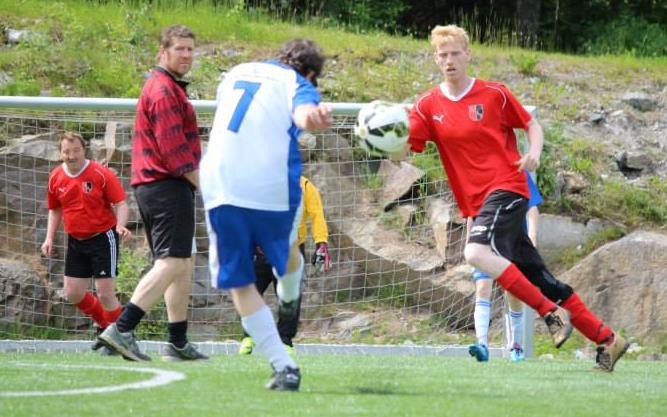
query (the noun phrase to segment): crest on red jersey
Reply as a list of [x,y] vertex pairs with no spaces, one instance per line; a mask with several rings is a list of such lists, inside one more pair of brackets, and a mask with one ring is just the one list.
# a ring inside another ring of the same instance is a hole
[[85,193],[90,193],[93,189],[93,183],[90,181],[86,181],[82,183],[82,187],[83,187]]
[[468,107],[469,113],[469,118],[474,121],[481,121],[483,117],[484,113],[484,109],[482,104],[474,104],[476,105],[471,105]]

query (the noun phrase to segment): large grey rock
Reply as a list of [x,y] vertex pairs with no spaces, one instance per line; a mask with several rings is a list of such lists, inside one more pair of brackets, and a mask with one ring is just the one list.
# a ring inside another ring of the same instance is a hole
[[25,29],[19,29],[5,28],[5,37],[7,44],[14,45],[19,43],[28,41],[33,34],[29,30]]
[[465,242],[465,225],[460,217],[458,208],[454,202],[449,199],[432,197],[427,200],[426,210],[430,225],[432,229],[436,245],[436,249],[441,258],[449,264],[454,264],[459,263],[462,259],[462,252]]
[[4,179],[0,183],[0,219],[5,220],[8,229],[7,233],[8,239],[0,239],[0,254],[35,252],[43,240],[46,223],[45,219],[48,211],[46,205],[46,189],[50,171],[60,162],[54,133],[30,135],[8,141],[8,145],[0,150],[0,161],[4,167],[3,174]]
[[624,150],[617,153],[614,158],[619,170],[627,176],[631,176],[635,172],[637,175],[649,173],[653,170],[654,163],[651,157],[647,152],[641,151],[628,151]]
[[10,75],[3,71],[0,71],[0,88],[2,88],[12,83],[13,81],[13,79]]
[[575,248],[586,243],[587,239],[593,234],[601,232],[605,226],[603,222],[598,219],[592,219],[585,223],[576,222],[569,217],[549,214],[541,214],[538,227],[537,246],[544,259],[548,261],[565,249],[571,248]]
[[641,92],[627,92],[623,97],[621,101],[631,106],[637,110],[644,112],[648,112],[656,110],[658,103],[657,101],[646,94]]
[[412,199],[416,198],[413,192],[413,188],[426,174],[424,171],[404,161],[398,162],[394,162],[387,160],[381,160],[378,175],[382,177],[383,183],[381,199],[383,207],[386,210],[396,204],[399,199]]
[[663,340],[667,335],[667,259],[667,235],[650,232],[638,231],[598,249],[560,277],[564,281],[574,287],[582,298],[596,314],[616,330],[624,329],[630,336],[653,341]]
[[50,299],[52,295],[47,282],[40,277],[40,273],[23,262],[0,258],[0,325],[11,326],[18,323],[44,326],[48,325],[51,304]]

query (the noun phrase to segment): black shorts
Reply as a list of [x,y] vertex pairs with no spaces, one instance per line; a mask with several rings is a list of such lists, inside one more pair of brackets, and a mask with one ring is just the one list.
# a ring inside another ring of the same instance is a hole
[[167,179],[140,185],[135,188],[135,195],[150,247],[154,258],[174,257],[179,258],[188,258],[192,256],[195,227],[195,193],[190,183],[183,179]]
[[500,190],[490,194],[485,201],[477,217],[474,218],[468,242],[490,245],[493,251],[514,263],[521,269],[521,265],[532,265],[532,267],[544,267],[544,262],[525,231],[525,225],[528,202],[526,198],[516,193]]
[[571,287],[555,278],[548,270],[542,258],[525,231],[525,221],[527,210],[528,200],[519,194],[500,190],[490,194],[485,201],[478,215],[473,221],[469,239],[469,243],[476,243],[490,245],[493,251],[514,263],[530,282],[537,286],[546,297],[559,304],[568,299],[573,292]]
[[117,274],[117,267],[119,246],[118,241],[118,235],[114,228],[88,239],[80,240],[68,235],[64,275],[69,277],[80,278],[114,278]]

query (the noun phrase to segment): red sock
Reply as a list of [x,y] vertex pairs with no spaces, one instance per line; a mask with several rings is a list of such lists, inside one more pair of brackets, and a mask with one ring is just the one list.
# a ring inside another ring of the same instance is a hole
[[105,317],[104,310],[98,298],[90,292],[87,292],[84,297],[80,302],[76,304],[79,309],[85,314],[92,317],[92,318],[100,327],[104,328],[109,325]]
[[119,305],[116,309],[112,310],[104,310],[104,316],[106,320],[109,324],[116,322],[119,316],[121,315],[122,311],[122,307]]
[[543,317],[557,308],[556,304],[546,298],[540,291],[540,290],[529,281],[514,264],[510,264],[495,281],[510,293],[535,310]]
[[573,293],[566,301],[562,303],[562,307],[569,311],[570,315],[570,321],[574,327],[590,340],[597,344],[601,344],[608,340],[613,334],[612,330],[608,327],[590,311],[576,293]]

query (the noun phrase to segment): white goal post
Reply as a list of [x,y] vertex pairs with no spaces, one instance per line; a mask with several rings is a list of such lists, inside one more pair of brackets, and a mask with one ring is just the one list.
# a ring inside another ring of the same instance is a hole
[[[323,275],[307,265],[299,340],[351,345],[356,344],[460,345],[463,352],[473,332],[474,285],[462,257],[465,231],[434,148],[399,165],[367,156],[354,144],[353,125],[361,103],[330,103],[334,113],[334,126],[323,133],[301,137],[304,173],[321,191],[330,234],[329,243],[334,267]],[[136,99],[29,97],[0,96],[0,339],[58,339],[89,340],[93,333],[91,322],[62,297],[62,275],[65,238],[60,230],[55,257],[46,260],[38,251],[46,233],[45,187],[49,172],[59,163],[55,138],[65,130],[76,130],[90,142],[89,157],[102,161],[117,172],[127,191],[131,210],[130,227],[134,233],[133,241],[123,246],[118,291],[123,302],[127,300],[136,281],[150,261],[144,239],[144,233],[129,185],[130,149]],[[228,295],[209,287],[207,261],[208,243],[200,200],[198,201],[196,237],[197,253],[189,320],[194,340],[215,341],[240,338],[241,327]],[[494,292],[491,333],[493,356],[504,355],[504,301],[499,290]],[[138,330],[145,339],[164,340],[166,313],[158,304]],[[198,115],[202,139],[206,142],[216,103],[212,100],[192,100]],[[532,355],[533,314],[526,314],[525,349],[528,356]],[[306,242],[307,259],[313,251],[311,236]],[[275,305],[274,291],[267,290],[267,301]]]

